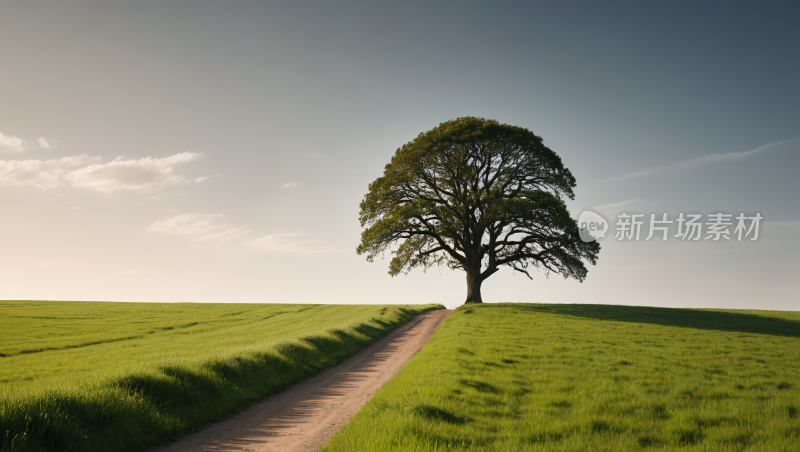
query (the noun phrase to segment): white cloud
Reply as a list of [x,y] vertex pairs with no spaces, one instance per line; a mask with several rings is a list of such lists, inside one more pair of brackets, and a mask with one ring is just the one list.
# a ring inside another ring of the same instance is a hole
[[595,209],[603,211],[604,210],[612,210],[621,208],[621,207],[640,202],[643,200],[639,199],[632,199],[616,203],[608,204],[600,206],[595,207]]
[[136,160],[126,160],[122,157],[117,157],[114,161],[104,164],[95,164],[74,171],[66,175],[66,179],[72,182],[75,187],[88,188],[108,194],[118,190],[140,190],[188,182],[185,177],[173,174],[174,166],[199,159],[203,155],[198,153],[184,152],[163,158],[156,158],[148,157]]
[[14,136],[6,135],[0,132],[0,151],[21,152],[26,150],[39,148],[44,149],[53,149],[54,147],[43,137],[41,137],[36,140],[31,142]]
[[[644,203],[644,201],[640,199],[632,199],[621,202],[598,206],[592,208],[601,212],[606,215],[612,216],[618,212],[622,211],[624,209],[622,208],[629,209],[634,205]],[[571,211],[570,214],[573,218],[577,219],[580,212],[580,209],[575,211]]]
[[316,240],[311,239],[311,234],[305,233],[280,233],[270,235],[250,241],[248,245],[268,250],[302,254],[315,253],[334,251],[334,249],[323,246]]
[[122,156],[109,163],[101,164],[101,157],[90,157],[85,155],[46,160],[0,160],[0,184],[15,186],[30,186],[42,189],[55,188],[65,181],[70,181],[74,187],[87,188],[109,194],[117,190],[141,190],[183,183],[199,183],[216,176],[208,176],[189,179],[174,174],[174,166],[198,159],[202,154],[185,152],[162,158],[155,158],[148,157],[137,160],[125,160]]
[[216,175],[211,175],[198,177],[194,179],[194,182],[197,183],[201,183],[205,181],[213,178],[220,177],[218,174]]
[[0,150],[5,150],[15,152],[19,152],[25,150],[25,144],[23,140],[17,137],[11,136],[6,135],[0,132]]
[[53,149],[53,147],[44,137],[40,137],[37,141],[38,144],[40,148],[45,149]]
[[634,205],[639,204],[645,202],[640,199],[632,199],[617,203],[609,204],[596,207],[594,208],[600,211],[605,214],[609,214],[616,213],[623,210],[626,208],[630,209]]
[[239,237],[252,231],[243,227],[232,225],[223,221],[224,215],[220,214],[211,214],[191,213],[173,217],[162,222],[156,221],[147,228],[145,232],[154,232],[186,236],[191,237],[198,241],[209,241],[222,242]]
[[294,182],[287,183],[282,185],[281,188],[290,188],[295,187],[299,185],[299,182],[296,181]]
[[[151,232],[185,236],[198,241],[224,242],[247,235],[253,231],[242,226],[238,226],[227,223],[223,214],[210,214],[193,213],[175,216],[164,221],[155,221],[144,232]],[[328,252],[337,250],[322,245],[319,241],[313,239],[310,233],[281,233],[269,235],[249,241],[245,244],[261,249],[290,253],[307,254]]]
[[700,157],[668,166],[660,166],[636,171],[617,177],[611,178],[610,181],[616,181],[675,171],[714,162],[729,161],[736,160],[764,152],[776,146],[793,141],[800,137],[797,137],[790,140],[776,142],[764,145],[752,150],[747,151],[722,154],[714,154]]
[[99,162],[100,157],[91,157],[87,155],[81,155],[48,160],[0,160],[0,184],[15,186],[29,186],[41,189],[47,189],[57,187],[69,172],[81,166],[95,162]]

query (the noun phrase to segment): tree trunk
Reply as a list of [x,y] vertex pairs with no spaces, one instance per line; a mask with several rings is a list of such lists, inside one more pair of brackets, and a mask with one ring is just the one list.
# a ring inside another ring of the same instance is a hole
[[467,271],[467,298],[464,304],[475,303],[482,303],[481,288],[482,280],[481,276],[480,271]]

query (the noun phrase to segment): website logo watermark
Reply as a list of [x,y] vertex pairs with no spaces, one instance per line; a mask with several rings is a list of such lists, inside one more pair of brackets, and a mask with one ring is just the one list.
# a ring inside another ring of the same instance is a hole
[[579,231],[581,240],[585,242],[597,241],[601,242],[605,239],[606,233],[610,228],[608,220],[598,211],[590,209],[585,209],[580,214],[578,220]]
[[697,212],[681,212],[676,215],[663,213],[619,212],[613,222],[609,222],[601,213],[592,209],[585,209],[578,216],[578,226],[581,239],[586,242],[603,241],[611,228],[615,240],[621,242],[662,240],[660,241],[675,240],[689,242],[707,241],[712,242],[739,241],[757,241],[760,236],[760,224],[764,218],[760,212],[740,212],[736,214],[723,211],[717,211],[704,214]]

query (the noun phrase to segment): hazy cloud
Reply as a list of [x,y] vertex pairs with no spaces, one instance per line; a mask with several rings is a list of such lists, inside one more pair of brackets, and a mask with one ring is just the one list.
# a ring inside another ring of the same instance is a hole
[[304,156],[305,159],[319,159],[323,158],[322,152],[318,151]]
[[41,189],[47,189],[57,187],[69,172],[81,166],[100,161],[100,157],[91,157],[87,155],[81,155],[48,160],[0,160],[0,184],[15,186],[29,186]]
[[198,159],[202,154],[185,152],[162,158],[155,158],[148,157],[136,160],[125,160],[122,156],[109,163],[100,163],[101,157],[90,157],[86,155],[66,157],[48,160],[0,160],[0,184],[15,186],[30,186],[42,189],[52,189],[69,180],[74,187],[87,188],[109,194],[117,190],[139,190],[181,183],[199,183],[216,176],[208,176],[189,179],[174,174],[174,166]]
[[147,228],[145,232],[154,232],[187,236],[193,238],[198,241],[207,241],[222,242],[239,237],[252,231],[243,227],[234,225],[224,222],[225,215],[219,214],[210,214],[192,213],[176,216],[162,222],[156,221]]
[[609,204],[595,207],[595,209],[607,214],[614,213],[618,212],[624,208],[631,208],[631,206],[639,203],[643,203],[644,201],[640,199],[632,199],[617,203]]
[[25,150],[25,146],[23,140],[17,137],[11,136],[6,135],[0,132],[0,150],[3,150],[15,152],[19,152]]
[[[156,221],[147,228],[145,232],[151,232],[185,236],[193,239],[199,242],[203,241],[222,242],[241,237],[252,232],[252,230],[225,222],[225,214],[211,214],[191,213],[175,216],[164,221]],[[291,253],[305,254],[329,252],[335,249],[324,246],[318,241],[313,239],[311,234],[305,233],[278,233],[248,241],[247,245],[261,249]]]
[[303,254],[318,253],[334,251],[334,249],[323,246],[320,242],[311,238],[311,234],[305,233],[280,233],[270,235],[250,241],[247,244],[255,247],[273,251],[278,251],[290,253],[299,253]]
[[218,174],[216,175],[211,175],[198,177],[194,179],[194,182],[197,183],[201,183],[205,181],[213,178],[220,177]]
[[595,207],[595,209],[600,210],[609,210],[618,209],[624,206],[644,201],[640,199],[632,199],[616,203],[608,204],[600,206]]
[[774,147],[798,139],[793,137],[793,139],[767,144],[752,150],[740,152],[721,154],[714,154],[701,157],[678,163],[674,165],[655,167],[636,171],[617,177],[611,178],[610,181],[617,181],[674,171],[684,169],[715,162],[728,161],[736,160],[764,152]]
[[295,187],[299,185],[299,182],[296,181],[294,182],[287,183],[282,185],[281,188],[290,188]]
[[[592,209],[597,210],[609,216],[623,210],[623,208],[630,209],[634,205],[645,202],[640,199],[630,199],[622,202],[603,205],[595,207],[592,207]],[[575,211],[571,211],[570,214],[572,217],[577,219],[578,216],[581,211],[577,210]]]
[[17,137],[4,134],[0,131],[0,151],[21,152],[26,150],[39,148],[44,149],[53,149],[54,147],[43,136],[34,141],[27,141]]
[[53,147],[44,137],[40,137],[37,141],[38,144],[40,148],[45,149],[53,149]]
[[[188,152],[184,152],[163,158],[156,158],[148,157],[136,160],[126,160],[122,157],[118,157],[113,161],[108,163],[91,165],[71,172],[66,177],[75,187],[88,188],[109,194],[117,190],[139,190],[187,182],[187,178],[173,174],[174,166],[201,158],[202,154]],[[199,182],[204,179],[200,178],[194,181]]]

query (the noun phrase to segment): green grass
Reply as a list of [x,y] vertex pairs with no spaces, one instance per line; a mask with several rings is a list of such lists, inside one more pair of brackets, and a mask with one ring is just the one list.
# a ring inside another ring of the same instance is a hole
[[488,305],[460,307],[446,319],[422,351],[345,426],[322,451],[558,451],[639,450],[800,451],[800,312],[703,310],[587,305]]
[[36,451],[41,450],[113,451],[141,450],[223,416],[255,398],[268,394],[309,374],[338,363],[417,314],[442,306],[364,306],[249,304],[182,304],[0,301],[0,450]]

